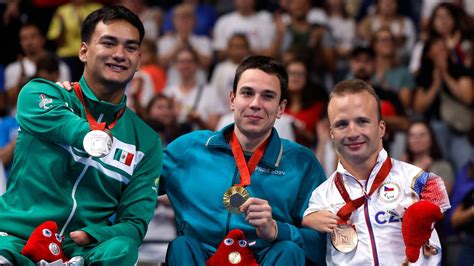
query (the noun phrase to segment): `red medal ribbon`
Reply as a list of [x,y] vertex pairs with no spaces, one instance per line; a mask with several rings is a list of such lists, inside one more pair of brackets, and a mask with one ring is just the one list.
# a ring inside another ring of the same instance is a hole
[[90,126],[91,130],[99,130],[104,131],[106,128],[110,130],[116,125],[117,120],[121,117],[124,112],[126,108],[126,107],[122,108],[116,115],[113,121],[108,125],[107,126],[105,122],[98,123],[96,119],[92,116],[87,108],[82,91],[82,90],[78,82],[74,82],[74,89],[75,93],[83,105],[85,110],[87,119]]
[[250,178],[256,167],[263,156],[270,139],[269,136],[263,143],[259,145],[252,155],[247,165],[244,154],[239,141],[234,131],[230,141],[230,145],[240,174],[241,180],[240,184],[236,184],[239,186],[245,187],[251,184]]
[[338,211],[337,215],[344,221],[338,221],[338,224],[343,223],[348,220],[353,211],[354,211],[364,204],[367,199],[371,196],[374,191],[378,189],[388,175],[392,166],[391,159],[388,155],[376,176],[374,181],[368,194],[366,194],[354,200],[351,200],[349,195],[345,187],[341,176],[338,172],[336,173],[335,184],[339,192],[345,201],[347,203]]

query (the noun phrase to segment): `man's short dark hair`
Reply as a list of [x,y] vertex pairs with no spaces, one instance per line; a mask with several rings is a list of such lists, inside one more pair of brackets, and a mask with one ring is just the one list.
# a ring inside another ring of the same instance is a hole
[[359,56],[360,55],[367,55],[369,58],[374,59],[375,57],[375,53],[373,49],[369,47],[363,46],[357,46],[352,50],[350,54],[350,58],[353,59]]
[[95,11],[88,15],[84,21],[81,26],[81,41],[88,43],[95,29],[97,24],[102,21],[105,24],[109,24],[114,21],[120,20],[124,20],[128,22],[134,26],[139,31],[140,39],[140,44],[143,39],[145,32],[144,27],[141,21],[138,16],[128,9],[122,6],[106,6]]
[[382,118],[381,109],[381,103],[380,99],[371,85],[364,81],[359,79],[355,79],[349,80],[342,81],[336,84],[334,88],[331,92],[329,98],[329,103],[335,96],[342,96],[348,94],[356,94],[365,91],[372,95],[376,101],[377,105],[377,114],[379,122]]
[[281,94],[280,103],[285,99],[287,99],[288,81],[288,75],[286,70],[284,66],[278,61],[270,57],[266,56],[257,55],[255,56],[250,56],[243,60],[241,64],[238,67],[235,74],[233,85],[233,90],[234,96],[237,92],[237,85],[243,72],[249,69],[258,69],[268,74],[277,76],[279,80],[280,84]]

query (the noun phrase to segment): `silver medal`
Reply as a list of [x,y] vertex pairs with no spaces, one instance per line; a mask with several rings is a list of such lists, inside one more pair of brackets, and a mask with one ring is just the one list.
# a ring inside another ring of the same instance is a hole
[[92,130],[84,136],[83,144],[85,151],[91,156],[100,158],[106,156],[110,152],[112,145],[112,139],[109,134],[103,131],[99,130]]

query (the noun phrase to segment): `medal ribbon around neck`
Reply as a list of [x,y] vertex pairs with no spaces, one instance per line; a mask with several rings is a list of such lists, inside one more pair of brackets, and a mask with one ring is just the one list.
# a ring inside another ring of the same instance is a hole
[[341,176],[338,172],[336,173],[335,184],[339,192],[345,201],[347,203],[338,211],[337,215],[343,220],[339,220],[337,224],[345,224],[351,215],[353,211],[354,211],[364,204],[367,199],[371,196],[373,192],[379,188],[388,175],[392,166],[391,159],[388,155],[387,157],[377,174],[368,194],[360,197],[352,201],[345,187]]
[[245,158],[242,148],[238,139],[234,131],[231,138],[230,144],[234,158],[240,174],[241,180],[240,184],[236,184],[239,186],[245,187],[251,184],[250,178],[256,167],[263,156],[270,139],[269,137],[261,144],[257,148],[252,155],[247,165]]
[[75,93],[81,102],[84,107],[86,114],[87,119],[90,126],[91,130],[99,130],[104,131],[106,128],[110,130],[116,125],[117,120],[121,117],[124,112],[126,108],[126,107],[122,108],[116,115],[113,121],[108,125],[104,122],[99,123],[90,113],[86,105],[83,94],[82,90],[78,82],[75,82],[73,88],[74,86],[74,89]]

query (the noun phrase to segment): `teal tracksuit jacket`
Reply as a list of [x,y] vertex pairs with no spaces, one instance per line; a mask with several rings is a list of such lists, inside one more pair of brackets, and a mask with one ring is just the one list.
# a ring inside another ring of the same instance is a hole
[[[178,234],[193,237],[202,243],[212,254],[230,230],[237,228],[243,230],[249,242],[257,241],[253,252],[260,252],[272,244],[258,239],[255,228],[247,223],[243,214],[232,214],[225,209],[223,202],[223,196],[226,190],[235,184],[240,183],[239,174],[231,149],[225,135],[233,129],[233,124],[215,133],[210,131],[196,131],[183,136],[168,145],[164,153],[163,168],[160,184],[160,192],[168,195],[176,213]],[[272,208],[273,218],[277,221],[278,235],[276,241],[289,240],[294,242],[305,250],[306,257],[314,261],[324,264],[325,254],[325,234],[321,234],[314,230],[306,228],[301,228],[301,222],[312,191],[326,179],[321,166],[311,151],[298,144],[284,139],[280,139],[275,129],[272,130],[271,139],[261,160],[251,177],[251,183],[247,188],[250,196],[267,200]]]

